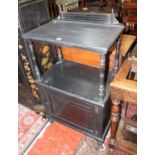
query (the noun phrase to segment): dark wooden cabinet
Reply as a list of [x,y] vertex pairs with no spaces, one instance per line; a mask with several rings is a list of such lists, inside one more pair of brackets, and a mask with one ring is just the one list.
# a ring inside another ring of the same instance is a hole
[[[32,109],[33,109],[35,104],[36,105],[42,104],[38,90],[38,87],[36,86],[34,73],[32,67],[31,69],[32,61],[28,58],[32,56],[28,54],[26,45],[21,37],[22,34],[31,30],[50,21],[50,19],[47,0],[19,0],[18,3],[18,52],[18,91],[19,89],[18,97],[18,102]],[[40,58],[39,60],[38,58],[38,64],[39,62]]]
[[[52,21],[42,26],[24,34],[22,36],[28,44],[29,48],[28,52],[31,56],[32,64],[34,71],[38,88],[41,95],[41,98],[46,108],[46,112],[48,117],[59,121],[86,134],[95,138],[102,143],[110,125],[110,109],[111,105],[109,89],[109,84],[119,67],[120,36],[125,26],[115,22],[113,15],[88,14],[76,13],[67,13],[61,12],[60,18]],[[42,74],[40,73],[39,66],[36,60],[34,42],[38,42],[44,44],[57,45],[58,61],[53,68],[48,70]],[[62,47],[81,49],[87,50],[93,53],[97,53],[100,55],[98,56],[99,68],[63,59],[62,51]],[[108,61],[109,51],[113,45],[116,47],[115,64],[112,71],[109,70],[107,65]]]

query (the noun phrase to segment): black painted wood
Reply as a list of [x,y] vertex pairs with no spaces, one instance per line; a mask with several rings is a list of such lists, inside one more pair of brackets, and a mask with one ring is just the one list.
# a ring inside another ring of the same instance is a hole
[[64,60],[62,63],[57,63],[53,69],[46,72],[37,83],[42,90],[47,94],[49,102],[45,101],[49,109],[51,105],[51,116],[61,121],[66,122],[69,126],[74,127],[92,136],[95,136],[96,140],[102,141],[105,130],[107,126],[110,115],[110,109],[111,103],[109,97],[109,84],[112,79],[112,73],[109,72],[108,79],[106,83],[106,87],[105,91],[106,91],[104,99],[101,99],[97,92],[98,92],[99,83],[100,77],[99,78],[100,69],[93,67],[88,66],[73,62]]
[[[97,68],[69,61],[63,60],[61,56],[61,52],[59,50],[59,61],[54,67],[54,68],[47,71],[42,76],[37,78],[36,82],[42,92],[43,97],[43,101],[46,106],[48,113],[48,117],[52,118],[89,135],[95,138],[100,141],[103,141],[109,126],[110,116],[110,110],[111,104],[109,90],[109,84],[113,77],[112,73],[106,70],[107,66],[105,66],[107,59],[108,51],[111,46],[119,37],[124,28],[124,26],[117,24],[106,24],[94,23],[86,21],[76,21],[54,20],[27,33],[23,34],[23,38],[27,41],[45,43],[61,46],[63,45],[66,46],[86,49],[95,52],[99,52],[101,56],[100,62],[101,66],[99,69]],[[37,63],[31,58],[34,64],[37,65]],[[34,49],[33,51],[31,47],[31,53],[34,53]]]
[[114,74],[116,74],[119,68],[119,60],[120,46],[120,38],[118,38],[116,42],[116,50],[115,61],[114,70]]
[[21,26],[21,29],[22,33],[25,32],[27,32],[37,27],[50,21],[50,18],[48,6],[48,1],[46,0],[19,0],[18,3],[18,16],[19,22]]
[[[56,64],[54,68],[48,71],[42,76],[40,80],[36,81],[37,83],[38,84],[50,89],[65,93],[72,96],[76,96],[78,98],[82,98],[80,99],[85,100],[97,105],[104,106],[104,102],[106,101],[109,94],[109,89],[107,85],[106,92],[106,96],[104,99],[104,101],[100,99],[99,95],[98,94],[99,83],[100,77],[99,78],[100,69],[93,67],[88,66],[77,63],[76,63],[69,61],[65,61],[65,60],[61,63]],[[109,78],[112,78],[110,74],[109,73],[109,77],[107,83],[109,83],[111,79]]]
[[106,55],[104,54],[100,54],[100,69],[99,78],[100,76],[99,83],[100,83],[99,86],[99,97],[102,98],[104,97],[105,93],[105,67]]
[[[32,109],[35,104],[42,104],[40,97],[37,98],[32,95],[32,91],[31,86],[35,86],[34,85],[30,85],[29,81],[28,76],[34,78],[35,76],[33,71],[33,67],[31,59],[31,58],[28,57],[32,57],[28,55],[27,48],[24,43],[24,41],[21,37],[21,34],[28,31],[33,29],[39,26],[48,22],[49,22],[50,18],[48,10],[47,0],[19,0],[18,3],[18,58],[19,56],[18,64],[19,68],[18,66],[19,71],[18,74],[19,78],[18,85],[18,99],[19,103],[24,105]],[[24,69],[24,64],[28,64],[26,65],[29,71],[26,72],[25,67]],[[39,96],[39,91],[37,95]]]
[[118,24],[118,22],[115,17],[115,14],[111,13],[107,14],[109,13],[90,13],[84,12],[86,13],[74,12],[61,12],[60,15],[60,19],[63,20],[68,21],[66,20],[71,21],[76,21],[74,20],[81,22],[97,23],[104,24]]
[[[94,52],[107,53],[109,49],[112,45],[117,39],[124,28],[124,26],[119,24],[116,25],[112,24],[105,24],[95,23],[74,21],[56,20],[54,20],[50,22],[33,30],[22,35],[23,38],[26,39],[34,40],[51,43],[52,44],[62,45],[72,47],[81,48],[89,50]],[[100,16],[102,15],[97,15]]]
[[22,63],[19,57],[18,59],[18,102],[32,109],[33,109],[33,104],[32,95],[31,95],[29,87],[27,81],[25,73],[23,69]]

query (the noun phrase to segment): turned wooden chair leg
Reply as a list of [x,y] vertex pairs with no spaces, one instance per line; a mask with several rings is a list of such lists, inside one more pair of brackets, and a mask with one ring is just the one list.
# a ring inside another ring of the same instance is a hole
[[111,112],[111,132],[110,145],[109,143],[110,148],[114,148],[116,141],[116,135],[118,124],[120,113],[120,101],[114,101],[113,99],[113,104]]

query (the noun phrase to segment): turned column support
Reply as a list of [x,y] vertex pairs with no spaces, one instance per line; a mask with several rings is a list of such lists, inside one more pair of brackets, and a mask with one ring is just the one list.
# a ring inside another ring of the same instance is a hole
[[113,103],[111,111],[111,135],[110,142],[110,146],[112,149],[115,145],[116,141],[116,134],[118,126],[119,119],[120,115],[120,101],[114,100],[111,102]]
[[99,97],[103,98],[105,95],[105,80],[104,82],[105,74],[105,58],[106,60],[105,54],[100,54],[100,67],[99,80],[100,80],[99,87]]
[[33,45],[31,41],[27,41],[29,48],[28,52],[29,52],[30,55],[29,60],[30,58],[33,64],[33,68],[32,66],[33,70],[35,76],[35,79],[40,80],[41,76],[39,68],[37,64],[37,62],[34,52]]
[[115,59],[114,70],[114,74],[116,74],[119,68],[119,61],[120,47],[120,38],[118,38],[116,42],[116,50]]
[[58,61],[60,63],[62,63],[63,60],[62,55],[61,47],[59,46],[57,46]]

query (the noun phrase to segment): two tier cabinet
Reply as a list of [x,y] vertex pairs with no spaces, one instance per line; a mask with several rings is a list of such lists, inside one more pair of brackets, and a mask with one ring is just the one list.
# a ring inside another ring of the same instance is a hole
[[[53,119],[71,127],[97,139],[100,142],[102,142],[110,125],[110,114],[111,102],[110,97],[109,84],[117,71],[119,66],[118,57],[119,59],[120,35],[125,27],[117,22],[113,14],[99,14],[91,13],[93,14],[81,13],[67,13],[61,12],[59,18],[37,28],[22,35],[22,36],[29,46],[29,55],[31,55],[30,59],[32,60],[35,73],[36,81],[42,100],[46,107],[46,112],[49,119]],[[37,65],[34,53],[34,42],[46,43],[57,46],[58,61],[54,67],[41,75]],[[94,53],[100,54],[100,68],[98,68],[83,64],[63,59],[62,51],[62,47],[66,47],[80,49],[88,50]],[[110,47],[114,45],[116,48],[116,57],[114,70],[110,71],[106,64],[108,60],[108,55]]]

